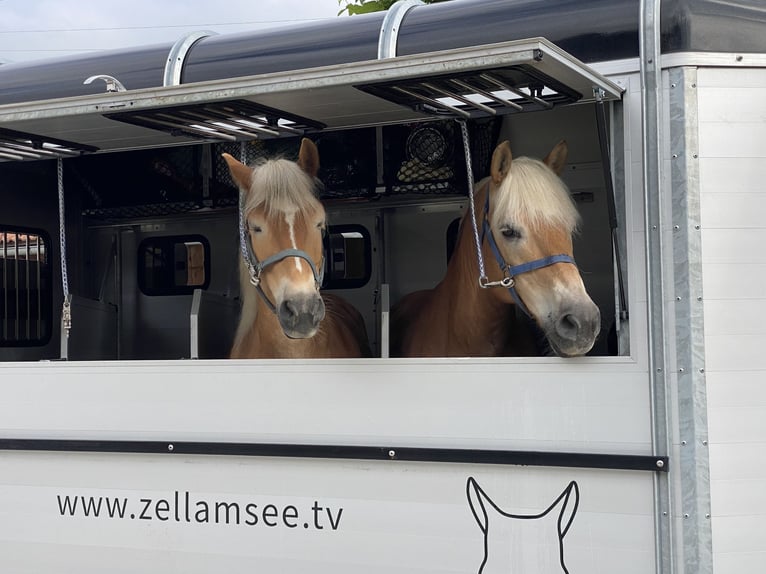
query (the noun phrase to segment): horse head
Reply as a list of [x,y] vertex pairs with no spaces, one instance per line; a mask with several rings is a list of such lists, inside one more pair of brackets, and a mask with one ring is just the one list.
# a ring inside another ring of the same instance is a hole
[[325,210],[315,194],[316,177],[319,167],[319,155],[316,147],[310,140],[303,138],[297,163],[282,158],[262,162],[253,168],[247,167],[228,154],[223,154],[233,178],[243,194],[243,214],[247,255],[245,261],[252,283],[263,300],[275,315],[285,335],[295,339],[309,338],[315,335],[325,314],[325,306],[319,291],[323,273],[323,237],[326,226]]
[[[545,335],[553,351],[560,356],[576,356],[585,354],[591,349],[600,331],[600,312],[586,291],[578,269],[574,263],[572,238],[579,222],[579,216],[567,188],[559,176],[565,165],[568,149],[564,141],[558,143],[543,161],[522,157],[513,159],[510,144],[506,141],[497,146],[493,154],[484,212],[484,258],[490,261],[497,260],[503,274],[502,283],[509,289],[493,289],[493,293],[517,305],[534,319]],[[490,263],[489,267],[495,275],[498,268]]]

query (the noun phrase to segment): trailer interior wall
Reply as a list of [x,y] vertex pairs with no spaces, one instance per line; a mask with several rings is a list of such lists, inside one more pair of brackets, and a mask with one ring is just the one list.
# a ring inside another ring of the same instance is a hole
[[766,345],[766,297],[763,286],[766,281],[766,218],[766,142],[766,69],[762,67],[700,68],[696,72],[699,142],[699,193],[700,197],[704,317],[704,365],[708,399],[710,476],[714,562],[716,574],[723,574],[761,571],[766,557],[766,539],[763,535],[766,500],[763,495],[766,482]]

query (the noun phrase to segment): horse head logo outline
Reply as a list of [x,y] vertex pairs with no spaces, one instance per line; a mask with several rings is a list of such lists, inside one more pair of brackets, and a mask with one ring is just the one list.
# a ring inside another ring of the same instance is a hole
[[[555,534],[558,541],[558,562],[563,573],[569,574],[564,557],[564,539],[572,524],[579,505],[579,487],[575,481],[571,481],[556,499],[544,510],[536,514],[515,514],[504,511],[490,498],[473,477],[469,477],[466,484],[466,494],[471,511],[483,534],[484,540],[484,556],[478,570],[478,574],[493,574],[497,572],[511,574],[511,570],[498,565],[497,556],[504,552],[490,551],[490,509],[494,510],[495,519],[504,518],[528,521],[543,519],[549,515],[556,518]],[[558,508],[558,515],[552,512]],[[535,568],[534,572],[540,572],[539,568]]]

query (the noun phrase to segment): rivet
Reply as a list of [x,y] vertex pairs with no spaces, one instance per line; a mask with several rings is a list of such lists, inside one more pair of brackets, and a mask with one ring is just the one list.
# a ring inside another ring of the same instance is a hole
[[665,465],[663,460],[657,460],[656,462],[656,466],[659,468],[664,468]]
[[172,452],[174,450],[174,446],[171,442],[171,444],[168,444],[167,448],[169,452]]
[[700,225],[698,224],[693,227],[696,227],[694,228],[698,230],[700,229]]
[[394,458],[396,454],[395,450],[391,449],[393,450],[389,450],[388,454],[390,458]]
[[700,296],[698,296],[697,299],[697,301],[702,301],[702,297]]
[[655,226],[654,224],[652,227],[653,230],[656,230],[657,228],[656,224]]
[[702,443],[705,447],[706,446],[708,445],[708,441],[707,440],[703,440]]
[[685,520],[686,519],[687,519],[691,516],[687,513],[686,513],[683,515]]
[[696,88],[697,84],[696,83],[692,83],[691,86],[692,88]]
[[741,55],[737,55],[735,58],[735,59],[737,62],[741,62],[743,60],[743,56]]
[[709,519],[711,515],[708,513],[706,513],[705,516],[705,518]]
[[704,368],[700,368],[699,371],[700,373],[704,373],[705,371],[705,369]]
[[668,514],[667,511],[663,511],[662,515],[665,516],[669,515]]
[[681,301],[683,299],[679,296],[677,296],[676,299],[677,301]]
[[674,230],[679,230],[680,228],[680,226],[678,225],[674,225]]
[[693,158],[696,158],[694,159],[698,158],[698,154],[693,154]]
[[672,154],[672,158],[674,159],[678,158],[678,154]]
[[671,83],[671,88],[675,88],[676,87],[676,83]]
[[679,368],[678,371],[679,372],[681,373],[684,372],[684,368]]
[[684,447],[687,443],[687,441],[683,440],[681,442],[682,447],[683,445]]

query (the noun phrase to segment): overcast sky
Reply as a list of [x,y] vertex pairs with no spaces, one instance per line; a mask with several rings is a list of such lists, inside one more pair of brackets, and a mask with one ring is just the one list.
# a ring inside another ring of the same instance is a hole
[[[334,19],[345,2],[339,4],[338,0],[0,0],[0,62],[17,62],[35,59],[57,57],[87,51],[111,49],[160,42],[173,42],[191,31],[210,30],[223,34],[286,25],[296,21],[313,21],[330,18]],[[340,18],[350,18],[345,14]]]

